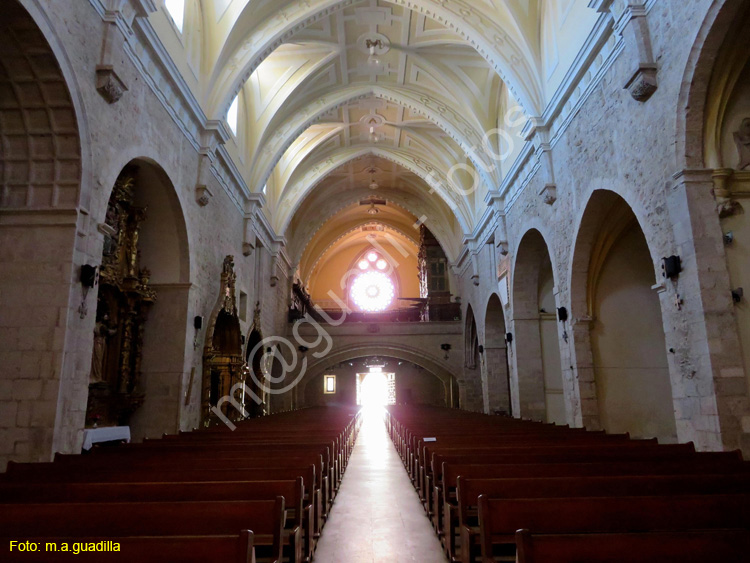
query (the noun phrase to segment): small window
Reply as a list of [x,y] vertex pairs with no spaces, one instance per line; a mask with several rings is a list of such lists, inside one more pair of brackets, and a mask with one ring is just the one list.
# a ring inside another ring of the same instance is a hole
[[324,375],[324,394],[336,394],[336,375]]
[[227,122],[231,130],[236,137],[238,129],[238,105],[239,95],[234,98],[234,99],[228,110],[227,115]]
[[185,0],[165,0],[165,6],[179,32],[182,34],[184,22]]

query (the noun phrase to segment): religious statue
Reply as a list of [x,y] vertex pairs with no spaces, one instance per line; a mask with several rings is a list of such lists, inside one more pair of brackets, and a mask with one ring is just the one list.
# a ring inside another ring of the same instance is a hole
[[108,339],[117,333],[117,329],[110,326],[109,318],[109,314],[104,314],[101,319],[96,322],[94,333],[94,345],[90,377],[90,383],[100,383],[104,381],[104,374]]
[[740,158],[738,166],[738,170],[743,170],[750,169],[750,118],[745,118],[742,122],[738,131],[734,133],[734,138]]
[[137,269],[138,259],[138,245],[139,233],[136,227],[133,233],[131,239],[131,243],[128,255],[128,275],[131,277],[135,277]]

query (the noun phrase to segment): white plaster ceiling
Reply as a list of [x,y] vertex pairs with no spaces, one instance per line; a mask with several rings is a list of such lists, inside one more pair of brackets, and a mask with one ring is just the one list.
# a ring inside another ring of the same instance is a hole
[[[526,115],[540,115],[544,106],[540,26],[546,4],[571,4],[574,0],[201,0],[205,39],[203,65],[207,78],[202,98],[208,116],[222,117],[239,91],[242,120],[237,142],[246,169],[244,173],[252,191],[261,191],[266,185],[266,211],[277,233],[286,236],[296,261],[314,233],[336,223],[327,220],[348,201],[367,196],[370,177],[362,171],[374,161],[377,165],[376,181],[382,186],[380,197],[386,196],[423,220],[438,237],[449,256],[456,255],[464,234],[471,232],[484,210],[484,195],[501,183],[501,171],[483,149],[484,134],[502,125],[502,114],[515,99]],[[387,47],[379,50],[379,65],[369,64],[365,38],[380,38]]]

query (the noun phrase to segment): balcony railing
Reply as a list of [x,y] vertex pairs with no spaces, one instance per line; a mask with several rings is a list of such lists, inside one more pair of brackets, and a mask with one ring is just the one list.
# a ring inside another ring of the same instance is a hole
[[[402,306],[379,312],[343,311],[338,302],[332,300],[320,301],[314,303],[307,293],[295,284],[294,289],[294,296],[289,313],[289,321],[293,322],[309,313],[311,317],[320,322],[326,322],[326,317],[337,321],[345,314],[344,322],[360,323],[401,322],[411,323],[422,322],[448,322],[461,320],[461,303],[447,302],[446,297],[441,295],[440,299],[418,298],[400,299]],[[323,311],[324,315],[320,314],[319,310]]]

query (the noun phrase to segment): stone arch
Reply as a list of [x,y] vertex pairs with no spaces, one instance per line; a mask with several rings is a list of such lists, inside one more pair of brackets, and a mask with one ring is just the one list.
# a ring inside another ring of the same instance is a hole
[[[343,231],[333,240],[314,255],[314,259],[307,268],[311,272],[320,261],[321,257],[337,243],[352,234],[362,230],[361,224],[350,227]],[[419,247],[419,242],[413,233],[409,233],[397,225],[392,224],[389,220],[378,219],[377,222],[386,228],[394,232],[415,245]],[[299,257],[304,256],[313,238],[309,238]],[[295,256],[292,262],[299,263],[302,259]]]
[[465,200],[456,195],[456,187],[449,183],[446,175],[437,164],[393,148],[361,146],[339,150],[327,156],[322,162],[310,163],[310,169],[298,178],[294,185],[285,187],[282,199],[287,200],[279,208],[281,219],[279,223],[279,232],[284,233],[305,197],[332,171],[348,162],[367,155],[372,155],[394,163],[422,178],[429,187],[433,189],[448,207],[453,208],[455,218],[465,232],[470,229],[472,215]]
[[518,401],[521,415],[550,422],[566,423],[566,412],[563,387],[557,316],[556,285],[553,265],[547,242],[539,230],[531,229],[524,234],[518,247],[512,272],[512,291],[514,339],[514,352],[513,359],[518,388]]
[[[92,325],[86,314],[89,300],[81,296],[78,269],[88,258],[76,235],[86,219],[77,209],[88,204],[91,165],[84,109],[71,65],[44,15],[33,2],[12,0],[4,3],[0,28],[4,38],[0,61],[0,171],[0,248],[5,249],[0,258],[0,270],[6,274],[1,282],[5,336],[0,342],[0,350],[6,358],[19,357],[15,365],[7,361],[1,377],[16,394],[30,399],[3,405],[3,411],[34,408],[35,416],[23,422],[10,415],[19,437],[13,442],[12,451],[0,454],[0,471],[11,456],[18,461],[48,461],[52,451],[73,452],[79,448],[86,406],[84,392],[88,369],[82,368],[91,351],[80,351],[79,342],[88,342]],[[24,353],[13,333],[32,330],[35,335],[34,362],[19,362]]]
[[[398,206],[417,217],[423,216],[428,218],[423,222],[436,237],[444,251],[450,260],[454,260],[458,253],[459,242],[450,236],[454,234],[443,225],[449,221],[451,211],[441,199],[419,201],[415,202],[411,192],[384,189],[379,191],[378,195],[390,203]],[[335,205],[330,212],[324,212],[304,223],[304,230],[296,228],[290,238],[290,246],[293,250],[291,254],[293,263],[297,263],[306,251],[309,243],[324,226],[330,220],[347,207],[370,196],[372,192],[366,189],[351,189],[337,195]],[[302,198],[296,208],[297,212],[304,205],[309,205],[314,194],[311,190]],[[289,226],[294,218],[292,214],[287,222],[284,233],[289,233]]]
[[386,356],[410,362],[423,368],[440,379],[444,388],[446,404],[450,406],[458,406],[459,383],[455,376],[443,366],[441,360],[420,350],[413,349],[407,346],[388,343],[380,344],[357,344],[334,350],[322,358],[308,363],[304,376],[299,383],[295,392],[298,397],[305,397],[306,386],[322,374],[330,366],[357,358],[372,356]]
[[658,296],[654,291],[655,277],[651,253],[642,229],[631,207],[618,195],[610,191],[595,191],[585,209],[575,242],[571,278],[571,313],[575,321],[573,332],[576,366],[583,420],[591,426],[603,428],[611,432],[628,432],[639,437],[657,437],[664,441],[676,441],[676,425],[661,307]]
[[511,393],[508,347],[506,340],[507,331],[503,306],[498,295],[493,292],[488,301],[484,318],[484,339],[482,359],[482,379],[486,410],[491,413],[512,414]]
[[[747,247],[740,244],[726,246],[722,239],[724,233],[731,231],[737,241],[747,240],[750,233],[745,193],[748,189],[747,168],[741,172],[732,134],[750,113],[746,100],[750,94],[749,34],[750,6],[742,0],[713,0],[708,7],[687,61],[677,106],[676,148],[677,180],[673,193],[682,213],[693,221],[676,243],[691,250],[684,265],[686,270],[694,268],[700,278],[700,321],[692,324],[682,332],[696,332],[682,336],[674,348],[673,385],[676,399],[688,406],[681,406],[678,412],[683,420],[678,421],[679,440],[692,440],[702,449],[747,448],[750,443],[750,434],[741,429],[740,419],[748,410],[750,351],[750,314],[746,307],[736,306],[729,297],[733,289],[750,283]],[[746,387],[724,385],[724,373],[746,374]],[[721,334],[722,346],[717,348],[708,342],[700,343],[706,334]],[[732,111],[738,97],[745,102],[740,115]],[[718,416],[703,414],[710,409],[695,407],[706,402]],[[730,330],[729,318],[735,318],[737,330]],[[686,376],[691,380],[688,389],[679,379]],[[725,154],[728,145],[734,156]]]
[[479,344],[477,326],[474,313],[470,303],[467,308],[464,333],[464,345],[465,357],[464,364],[467,369],[471,370],[475,370],[480,364],[479,352],[478,348]]
[[[153,303],[138,326],[138,337],[142,342],[139,379],[134,382],[133,393],[142,396],[143,405],[134,411],[129,421],[134,439],[149,436],[153,437],[177,430],[187,367],[191,350],[187,339],[189,322],[188,315],[190,292],[190,250],[185,217],[174,185],[162,167],[153,159],[142,157],[131,160],[122,170],[116,184],[126,177],[132,179],[133,207],[144,211],[137,230],[136,241],[138,272],[134,272],[155,295]],[[101,219],[100,229],[105,236],[104,253],[108,253],[108,246],[118,243],[119,231],[112,227],[109,212],[104,212]],[[112,295],[98,293],[99,309]],[[113,191],[110,201],[119,196]]]
[[[370,356],[361,356],[326,366],[321,373],[308,379],[304,389],[304,406],[333,405],[356,405],[359,374],[368,372],[365,363]],[[398,358],[379,356],[380,359],[388,363],[385,372],[395,372],[395,394],[396,404],[423,404],[439,406],[447,406],[446,390],[442,380],[424,367]],[[322,391],[324,387],[324,378],[327,374],[336,377],[335,393],[327,394]]]
[[728,34],[735,26],[733,22],[741,21],[742,12],[747,9],[747,3],[743,0],[713,0],[699,30],[687,63],[677,106],[676,162],[678,170],[700,170],[709,166],[705,159],[705,144],[708,95],[714,68]]

